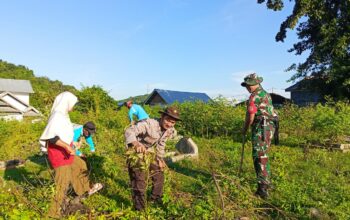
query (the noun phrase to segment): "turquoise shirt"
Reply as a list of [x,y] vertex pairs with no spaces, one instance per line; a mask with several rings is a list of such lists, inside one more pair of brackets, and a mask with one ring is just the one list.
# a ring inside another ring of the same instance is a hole
[[[74,127],[74,135],[73,140],[74,142],[78,142],[82,136],[83,137],[84,137],[86,141],[90,148],[90,151],[93,152],[95,151],[95,147],[91,135],[87,137],[86,138],[83,134],[83,126],[81,125]],[[76,149],[76,154],[77,156],[81,156],[82,155],[81,151],[78,150],[80,149]]]
[[132,104],[131,108],[129,110],[129,114],[128,112],[130,122],[134,121],[133,120],[133,115],[137,115],[136,116],[138,119],[138,121],[146,119],[150,118],[149,117],[149,116],[141,106],[136,104]]

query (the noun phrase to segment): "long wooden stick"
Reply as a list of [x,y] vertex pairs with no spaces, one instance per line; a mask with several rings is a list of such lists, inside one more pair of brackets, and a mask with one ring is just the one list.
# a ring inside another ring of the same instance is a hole
[[243,135],[242,140],[242,145],[241,156],[240,165],[239,169],[238,176],[240,176],[243,170],[243,166],[244,154],[245,138],[245,135]]
[[218,182],[215,175],[216,175],[213,171],[212,173],[212,177],[213,179],[217,190],[221,201],[222,215],[222,219],[225,219],[225,206],[223,196]]

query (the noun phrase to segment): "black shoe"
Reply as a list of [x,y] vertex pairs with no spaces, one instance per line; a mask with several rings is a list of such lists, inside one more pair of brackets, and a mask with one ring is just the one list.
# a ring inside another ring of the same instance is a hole
[[146,208],[144,207],[137,207],[135,206],[133,207],[135,211],[142,211]]
[[150,203],[155,205],[158,206],[163,206],[163,202],[162,198],[151,198],[150,201]]
[[158,198],[154,199],[151,199],[152,202],[157,203],[163,204],[161,203],[163,203],[162,198]]
[[264,184],[258,184],[258,188],[256,192],[255,191],[255,196],[260,197],[262,199],[266,200],[269,196],[268,192],[267,190],[268,186]]

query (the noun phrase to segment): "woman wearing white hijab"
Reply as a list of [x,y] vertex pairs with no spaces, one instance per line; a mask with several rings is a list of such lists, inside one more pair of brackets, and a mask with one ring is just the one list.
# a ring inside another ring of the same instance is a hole
[[77,195],[80,196],[86,193],[90,195],[103,187],[100,183],[94,185],[94,187],[90,189],[86,164],[81,158],[74,156],[75,152],[73,148],[73,126],[70,120],[68,112],[73,110],[74,105],[76,104],[78,100],[76,96],[69,92],[63,92],[56,97],[52,108],[48,123],[40,139],[41,144],[46,145],[48,150],[48,158],[51,165],[55,171],[55,175],[56,193],[51,203],[51,206],[48,215],[54,218],[60,218],[61,214],[60,207],[70,184],[72,184],[74,190]]
[[[66,158],[72,160],[69,156],[69,154],[73,154],[73,150],[70,145],[73,139],[73,126],[70,120],[68,112],[73,110],[74,105],[76,104],[78,100],[76,96],[69,92],[63,92],[56,97],[52,107],[50,116],[46,127],[43,133],[40,138],[40,143],[44,146],[48,145],[47,141],[56,137],[59,137],[58,142],[60,143],[55,143],[63,146],[59,146],[65,149],[58,148],[64,153],[67,153]],[[51,155],[49,154],[49,159],[54,159],[51,150]],[[55,167],[55,161],[49,161],[54,163],[52,167]],[[65,161],[68,163],[73,161]]]

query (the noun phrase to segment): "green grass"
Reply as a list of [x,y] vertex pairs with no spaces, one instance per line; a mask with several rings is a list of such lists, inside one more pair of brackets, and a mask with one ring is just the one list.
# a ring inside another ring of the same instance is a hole
[[[170,165],[167,171],[163,206],[150,205],[146,212],[138,213],[133,211],[128,176],[123,155],[125,151],[123,132],[129,122],[127,118],[127,108],[123,107],[116,111],[116,102],[100,86],[84,87],[79,91],[58,81],[51,81],[44,77],[35,77],[32,71],[22,66],[18,66],[0,61],[0,74],[6,78],[31,79],[35,93],[31,98],[31,104],[40,110],[45,116],[41,122],[33,124],[28,120],[21,122],[0,120],[0,160],[17,159],[27,159],[25,166],[12,170],[0,171],[0,219],[43,219],[46,213],[55,187],[52,178],[52,172],[43,156],[38,155],[38,140],[43,130],[55,96],[61,91],[69,90],[78,95],[80,104],[70,115],[72,122],[83,124],[88,120],[96,122],[98,132],[94,138],[97,150],[96,155],[89,155],[89,164],[91,168],[91,181],[104,183],[105,187],[101,192],[87,199],[85,203],[90,209],[92,218],[99,219],[217,219],[224,216],[228,219],[245,216],[255,219],[311,219],[310,210],[317,209],[322,219],[350,219],[350,166],[349,153],[330,152],[316,149],[304,152],[299,146],[310,144],[324,145],[330,141],[334,143],[342,143],[350,134],[350,102],[336,102],[330,101],[324,105],[309,106],[300,108],[294,105],[288,105],[278,109],[280,121],[281,141],[285,146],[274,146],[270,154],[273,186],[269,201],[261,201],[253,196],[256,185],[249,144],[247,144],[242,176],[238,178],[237,173],[240,159],[241,139],[240,133],[246,110],[244,106],[233,108],[227,100],[220,98],[211,103],[193,102],[178,104],[183,121],[176,126],[181,135],[203,137],[194,139],[199,147],[200,157],[196,160],[186,160]],[[144,106],[151,118],[159,116],[160,106],[151,107]],[[214,172],[221,191],[224,202],[224,210],[222,210],[220,199],[212,176]],[[76,213],[66,219],[88,219],[87,215]],[[218,137],[234,137],[235,143],[228,139]],[[174,149],[174,143],[169,143],[169,149]]]
[[[116,148],[102,147],[98,148],[98,153],[89,157],[89,164],[91,168],[91,180],[105,183],[105,188],[99,193],[87,199],[85,203],[90,209],[94,217],[100,216],[101,219],[116,216],[123,219],[137,218],[166,219],[172,218],[179,219],[211,219],[224,215],[230,219],[242,216],[247,216],[254,219],[263,218],[269,219],[284,218],[309,219],[310,208],[317,208],[325,219],[349,219],[350,201],[350,164],[348,153],[329,152],[324,150],[310,150],[305,154],[301,148],[292,148],[284,146],[273,146],[270,156],[271,160],[273,188],[270,199],[266,202],[262,201],[252,196],[255,190],[255,177],[252,162],[249,143],[246,145],[246,149],[242,176],[237,178],[241,147],[241,143],[234,143],[230,140],[217,138],[209,140],[198,138],[193,138],[199,147],[200,154],[197,160],[184,160],[170,165],[166,173],[166,180],[163,206],[150,205],[146,212],[140,213],[132,211],[131,194],[129,188],[129,181],[121,146]],[[8,219],[41,219],[47,211],[54,186],[45,158],[35,154],[28,157],[26,165],[17,169],[1,171],[1,201],[6,201],[0,209],[0,217]],[[220,201],[212,176],[213,172],[217,174],[217,179],[221,189],[225,205],[224,213],[221,208]],[[78,213],[68,219],[86,219],[88,215],[82,215]]]

